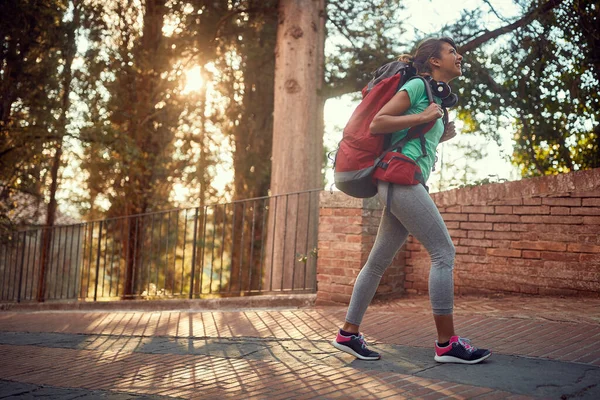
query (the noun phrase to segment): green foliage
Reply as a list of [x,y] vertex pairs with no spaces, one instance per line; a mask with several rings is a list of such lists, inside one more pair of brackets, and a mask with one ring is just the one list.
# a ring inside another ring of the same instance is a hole
[[[600,73],[593,49],[597,49],[600,42],[597,26],[600,2],[566,0],[553,11],[542,14],[538,19],[465,55],[465,76],[460,85],[461,99],[459,117],[465,122],[466,132],[480,132],[498,142],[498,130],[508,128],[515,132],[513,161],[524,177],[567,172],[580,169],[600,167],[600,119],[600,101],[597,89],[600,84]],[[458,37],[460,43],[465,43],[468,38],[485,31],[477,22],[481,15],[479,11],[474,14],[464,15],[462,20],[450,29],[450,33]],[[523,12],[539,7],[539,2],[531,2]]]
[[57,132],[60,128],[61,100],[61,73],[64,69],[67,42],[65,17],[69,2],[65,0],[41,1],[27,1],[8,0],[0,2],[0,202],[0,219],[8,222],[11,209],[27,207],[29,202],[43,199],[48,181],[49,164],[58,138]]
[[372,72],[383,64],[396,58],[405,46],[397,41],[406,31],[402,26],[404,8],[400,0],[388,1],[381,0],[373,1],[327,1],[327,31],[325,75],[326,87],[324,91],[325,99],[359,91],[370,80]]

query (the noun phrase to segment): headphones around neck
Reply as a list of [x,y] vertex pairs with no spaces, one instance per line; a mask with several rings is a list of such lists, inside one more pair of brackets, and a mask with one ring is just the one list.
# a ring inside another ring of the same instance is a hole
[[447,83],[435,81],[432,77],[427,75],[425,77],[429,83],[432,91],[433,95],[441,99],[442,101],[442,106],[449,108],[455,106],[458,102],[458,96],[452,92],[450,87]]

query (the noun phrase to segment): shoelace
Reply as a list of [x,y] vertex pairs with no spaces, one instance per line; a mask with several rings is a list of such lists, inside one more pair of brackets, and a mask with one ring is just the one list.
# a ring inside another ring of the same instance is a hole
[[361,333],[359,333],[356,336],[361,344],[362,347],[364,348],[369,345],[368,344],[364,337],[365,336]]
[[472,345],[470,339],[459,337],[458,341],[467,351],[472,352],[476,351],[478,349]]

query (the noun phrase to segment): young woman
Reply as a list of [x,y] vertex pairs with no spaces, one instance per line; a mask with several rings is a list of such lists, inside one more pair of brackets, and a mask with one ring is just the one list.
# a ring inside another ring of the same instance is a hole
[[[435,346],[435,360],[439,362],[449,362],[473,364],[483,361],[492,354],[489,350],[475,348],[467,340],[456,335],[453,320],[453,300],[454,292],[453,273],[455,249],[445,224],[436,206],[422,184],[405,186],[393,185],[389,212],[383,213],[376,239],[368,259],[358,276],[353,291],[345,322],[332,343],[335,347],[364,360],[377,360],[381,356],[368,348],[359,328],[366,310],[374,295],[384,272],[410,233],[427,249],[432,263],[429,278],[429,293],[437,335]],[[434,95],[435,103],[429,104],[424,81],[420,79],[412,79],[402,86],[395,96],[382,108],[369,126],[373,134],[384,134],[392,132],[392,144],[403,139],[410,127],[436,120],[431,130],[425,134],[427,155],[423,156],[420,139],[409,140],[402,148],[402,153],[418,163],[426,183],[435,162],[436,147],[441,142],[456,136],[453,123],[449,123],[444,130],[441,99]],[[433,82],[433,86],[446,84],[462,74],[461,65],[462,57],[457,51],[454,42],[450,38],[426,39],[417,48],[415,55],[401,61],[410,61],[418,74]],[[378,197],[386,205],[389,183],[379,181],[378,186]]]

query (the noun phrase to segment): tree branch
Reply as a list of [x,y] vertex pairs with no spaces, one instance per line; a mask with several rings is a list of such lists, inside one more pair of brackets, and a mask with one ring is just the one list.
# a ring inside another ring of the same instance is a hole
[[489,31],[482,35],[459,47],[458,51],[463,54],[470,51],[474,50],[486,42],[502,35],[513,31],[528,24],[540,15],[548,12],[560,5],[565,0],[549,0],[547,3],[531,11],[521,18],[513,23],[492,31]]

